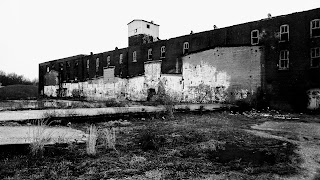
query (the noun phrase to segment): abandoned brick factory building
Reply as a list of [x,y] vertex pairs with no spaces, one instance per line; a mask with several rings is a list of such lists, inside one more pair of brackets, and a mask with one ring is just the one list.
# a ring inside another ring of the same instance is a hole
[[67,97],[80,96],[90,99],[98,100],[107,99],[125,99],[135,101],[145,101],[150,99],[151,95],[159,93],[161,89],[175,100],[179,102],[210,103],[214,102],[227,103],[247,102],[253,104],[261,104],[277,108],[287,109],[304,108],[315,109],[319,108],[320,97],[320,8],[276,17],[267,16],[269,18],[223,28],[215,28],[211,30],[182,36],[164,40],[159,39],[159,24],[142,20],[134,20],[128,23],[128,47],[95,54],[80,55],[44,62],[39,65],[39,91],[43,96],[52,97]]

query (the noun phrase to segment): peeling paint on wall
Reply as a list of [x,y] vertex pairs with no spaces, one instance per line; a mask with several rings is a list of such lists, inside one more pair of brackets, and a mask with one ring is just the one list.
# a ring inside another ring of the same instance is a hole
[[308,109],[312,110],[319,109],[320,107],[320,89],[311,89],[307,91],[307,93],[309,97]]
[[[164,88],[165,93],[171,97],[174,101],[183,102],[205,103],[216,102],[232,102],[240,100],[251,100],[254,95],[261,86],[261,63],[262,53],[260,47],[253,47],[233,47],[217,48],[197,53],[192,54],[182,57],[182,74],[178,75],[170,74],[161,74],[161,61],[154,61],[146,62],[144,67],[145,71],[144,75],[127,79],[123,79],[115,77],[111,80],[112,70],[105,69],[104,77],[102,77],[84,82],[72,83],[63,83],[62,87],[66,96],[73,97],[72,91],[77,91],[81,92],[83,96],[89,99],[96,100],[111,99],[115,98],[120,99],[126,99],[136,101],[146,101],[150,95],[149,93],[153,93],[157,94],[160,86]],[[57,86],[45,86],[44,90],[44,94],[48,96],[56,97],[59,87]]]
[[256,46],[246,47],[224,47],[216,48],[188,55],[182,58],[183,64],[184,94],[185,101],[198,102],[232,102],[240,100],[246,100],[251,101],[253,96],[257,93],[259,87],[261,87],[261,74],[262,52],[261,48]]

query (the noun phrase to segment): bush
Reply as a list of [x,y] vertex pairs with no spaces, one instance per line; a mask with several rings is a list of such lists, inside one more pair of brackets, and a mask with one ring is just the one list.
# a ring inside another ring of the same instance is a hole
[[148,127],[147,129],[143,130],[143,131],[138,138],[138,142],[137,142],[139,146],[140,146],[143,151],[147,151],[151,150],[158,151],[161,146],[164,145],[165,141],[165,138],[159,134],[159,129],[155,127]]

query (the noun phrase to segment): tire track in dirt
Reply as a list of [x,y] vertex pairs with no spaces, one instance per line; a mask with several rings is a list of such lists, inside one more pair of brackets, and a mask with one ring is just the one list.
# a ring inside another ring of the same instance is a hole
[[[289,177],[288,178],[280,177],[278,179],[303,180],[312,180],[316,176],[319,171],[320,167],[320,143],[319,139],[320,135],[320,125],[313,123],[307,123],[285,122],[280,122],[282,123],[269,121],[262,124],[251,126],[252,130],[247,130],[245,131],[261,137],[268,138],[272,138],[289,142],[298,145],[297,152],[303,160],[301,166],[300,166],[302,170],[300,174],[295,176]],[[293,134],[297,140],[293,140],[286,135],[292,136]],[[273,135],[274,132],[281,132],[281,135]]]

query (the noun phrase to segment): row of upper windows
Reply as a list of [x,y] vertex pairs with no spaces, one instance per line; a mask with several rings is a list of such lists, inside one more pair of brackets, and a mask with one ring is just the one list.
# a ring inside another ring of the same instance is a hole
[[[311,38],[316,37],[320,37],[320,19],[315,19],[310,22],[310,36]],[[287,24],[280,26],[280,32],[279,34],[280,42],[289,41],[289,25]],[[252,45],[256,45],[259,44],[259,30],[254,30],[252,31],[251,32],[251,43]]]
[[[281,50],[279,56],[279,62],[278,66],[280,70],[285,70],[289,69],[289,51],[287,50]],[[311,48],[310,53],[311,60],[310,65],[311,68],[316,68],[320,67],[320,47],[315,47],[317,48]],[[99,68],[99,58],[96,58],[96,72],[98,72]],[[137,55],[135,50],[133,53],[133,61],[136,62],[136,57]],[[120,53],[119,59],[119,63],[121,64],[123,59],[123,55],[121,54]],[[110,56],[107,56],[107,66],[111,65],[110,64]],[[90,65],[89,60],[87,60],[86,63],[86,68],[89,69]],[[165,53],[165,46],[162,46],[161,49],[161,54],[164,53]],[[150,54],[151,56],[152,54],[152,48],[151,50],[149,49],[148,54],[148,59]],[[77,60],[75,63],[76,70],[79,64]],[[70,69],[70,64],[68,61],[66,65],[68,69],[69,67]],[[63,64],[61,62],[60,64],[60,68],[62,68],[61,70],[63,70]],[[47,65],[47,72],[49,72],[49,68]],[[53,64],[52,69],[54,69],[54,65]],[[183,47],[186,48],[188,48],[188,46]]]
[[[311,60],[310,63],[310,67],[313,68],[319,68],[320,66],[320,47],[315,47],[317,48],[311,48],[310,53]],[[280,70],[285,70],[289,69],[289,51],[287,50],[281,50],[279,56],[279,65],[278,65]]]
[[[183,54],[187,54],[189,51],[189,42],[184,42],[183,47]],[[166,47],[165,46],[161,46],[160,51],[160,58],[165,58]],[[148,51],[147,58],[148,60],[152,60],[152,48],[149,48]],[[135,51],[133,51],[132,55],[133,59],[132,57],[132,62],[137,62],[137,52]],[[122,59],[120,56],[119,62],[120,64],[122,63]],[[122,55],[121,53],[120,55]]]

